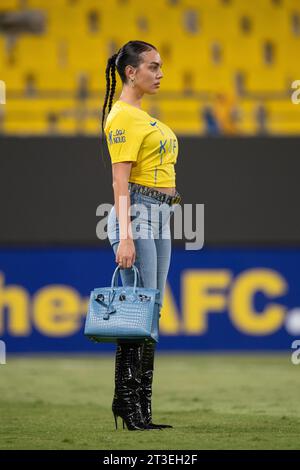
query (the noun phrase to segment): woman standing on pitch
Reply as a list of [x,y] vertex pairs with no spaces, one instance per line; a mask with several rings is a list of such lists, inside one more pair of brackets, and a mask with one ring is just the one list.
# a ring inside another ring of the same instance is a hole
[[[134,282],[134,273],[131,267],[134,263],[139,270],[141,287],[160,289],[160,307],[161,309],[171,255],[170,216],[173,211],[172,205],[180,202],[180,196],[175,187],[175,165],[178,153],[178,144],[176,136],[169,127],[140,108],[144,93],[154,95],[158,91],[160,82],[163,75],[161,70],[162,64],[160,56],[154,45],[141,41],[129,41],[118,52],[109,58],[106,69],[106,92],[102,116],[102,131],[106,136],[111,159],[114,196],[115,203],[108,217],[108,236],[116,257],[116,263],[122,268],[120,272],[123,286],[132,286]],[[145,341],[140,343],[125,341],[118,341],[115,364],[115,391],[112,406],[116,427],[118,415],[123,418],[129,430],[161,429],[173,426],[152,423],[151,399],[154,364],[155,343]],[[134,236],[134,223],[129,208],[138,204],[143,204],[138,220],[140,231],[137,237]],[[112,107],[116,83],[116,68],[123,85],[120,97]],[[104,122],[107,103],[109,112],[104,129]]]

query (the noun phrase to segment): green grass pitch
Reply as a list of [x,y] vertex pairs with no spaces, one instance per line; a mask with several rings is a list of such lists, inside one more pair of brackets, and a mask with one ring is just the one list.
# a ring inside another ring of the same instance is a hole
[[84,356],[8,356],[6,365],[0,365],[0,414],[1,418],[0,435],[0,449],[103,449],[108,450],[121,449],[163,449],[300,449],[300,366],[293,365],[289,354],[175,354],[157,353],[155,367],[153,405],[154,422],[173,424],[174,429],[132,432],[122,429],[121,418],[116,431],[111,406],[113,392],[114,355]]

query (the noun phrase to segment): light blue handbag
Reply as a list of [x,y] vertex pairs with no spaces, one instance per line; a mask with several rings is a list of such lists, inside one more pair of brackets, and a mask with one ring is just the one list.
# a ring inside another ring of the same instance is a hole
[[91,292],[88,311],[85,324],[84,334],[90,339],[97,342],[117,342],[118,339],[133,340],[142,340],[147,339],[151,341],[158,342],[159,325],[159,302],[160,292],[158,289],[141,287],[137,286],[137,276],[140,284],[140,275],[136,265],[131,265],[134,272],[134,286],[118,287],[118,276],[120,268],[119,265],[114,271],[111,283],[111,287],[96,288]]

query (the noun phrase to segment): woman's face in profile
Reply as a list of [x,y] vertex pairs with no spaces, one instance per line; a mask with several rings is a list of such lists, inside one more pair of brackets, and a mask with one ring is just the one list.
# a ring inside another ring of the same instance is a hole
[[156,94],[159,88],[160,81],[163,77],[161,68],[162,66],[162,62],[159,54],[155,49],[150,51],[146,51],[141,54],[143,61],[136,70],[135,79],[135,87],[139,89],[142,93],[151,94]]

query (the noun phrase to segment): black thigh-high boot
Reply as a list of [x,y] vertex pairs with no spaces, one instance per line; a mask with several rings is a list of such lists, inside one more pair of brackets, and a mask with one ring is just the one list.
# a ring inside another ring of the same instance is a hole
[[117,346],[115,364],[115,388],[114,397],[112,405],[112,410],[114,415],[116,428],[117,428],[117,417],[120,416],[123,420],[123,429],[125,421],[128,430],[143,430],[148,428],[145,425],[141,411],[140,397],[139,395],[140,383],[141,361],[142,343],[127,343],[119,342]]
[[155,343],[153,342],[145,341],[142,354],[141,380],[140,397],[140,402],[141,404],[143,417],[146,425],[151,429],[171,428],[174,426],[163,424],[156,424],[152,423],[152,387],[154,367]]
[[[114,391],[114,395],[112,405],[112,410],[114,413],[114,409],[118,406],[118,384],[120,380],[119,376],[120,374],[121,354],[121,347],[119,343],[118,342],[116,346],[115,359],[115,375],[114,382],[115,386]],[[124,428],[124,420],[123,422],[123,430]],[[116,429],[117,427],[117,421],[116,423]]]

